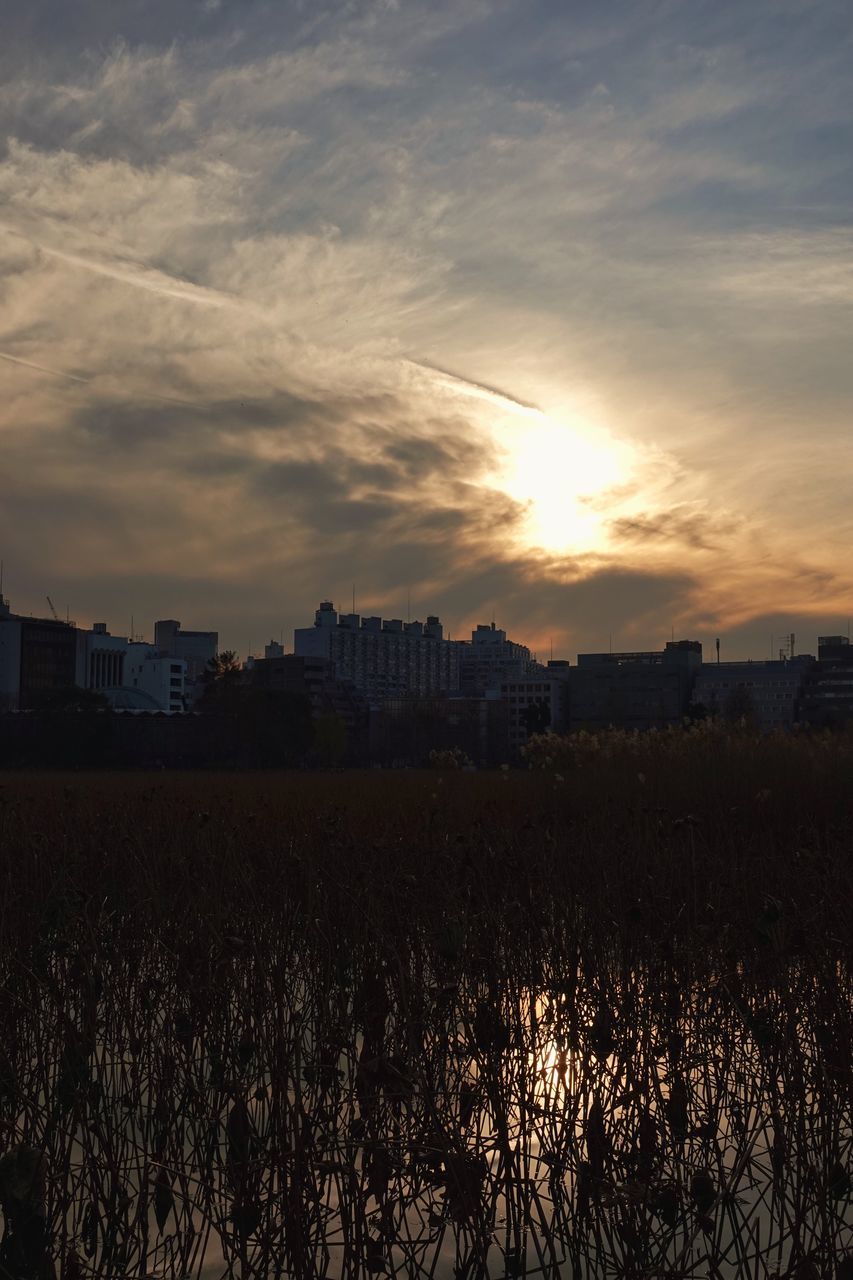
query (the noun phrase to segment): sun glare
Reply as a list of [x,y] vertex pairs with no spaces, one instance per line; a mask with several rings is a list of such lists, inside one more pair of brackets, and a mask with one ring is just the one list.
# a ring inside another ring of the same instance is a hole
[[506,452],[506,460],[498,481],[509,496],[528,507],[523,539],[530,545],[554,552],[592,550],[605,541],[602,512],[583,501],[624,482],[628,473],[627,451],[611,439],[598,441],[588,432],[555,420],[535,409],[516,416],[510,428],[499,432],[499,440]]

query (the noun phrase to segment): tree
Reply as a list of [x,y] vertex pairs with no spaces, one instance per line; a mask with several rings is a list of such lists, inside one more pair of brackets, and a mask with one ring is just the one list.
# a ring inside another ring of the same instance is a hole
[[343,761],[347,751],[347,728],[341,717],[333,713],[325,713],[315,718],[313,726],[313,742],[314,752],[320,762],[327,767],[338,765]]
[[547,701],[542,698],[535,702],[531,702],[525,709],[523,718],[526,731],[528,736],[544,733],[550,727],[551,719],[550,707]]
[[110,706],[109,700],[101,693],[95,690],[71,685],[42,691],[33,697],[34,709],[45,711],[90,711],[107,710]]
[[238,657],[234,650],[225,650],[217,654],[207,662],[203,678],[204,682],[209,688],[213,687],[219,690],[232,687],[239,683],[242,675]]
[[753,697],[748,687],[743,684],[739,684],[730,690],[724,705],[724,717],[732,725],[743,725],[748,728],[754,728],[757,720]]

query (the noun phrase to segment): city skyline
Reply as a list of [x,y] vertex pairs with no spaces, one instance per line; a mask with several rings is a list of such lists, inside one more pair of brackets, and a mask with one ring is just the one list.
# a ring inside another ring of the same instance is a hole
[[182,5],[34,0],[8,16],[0,64],[0,555],[6,560],[5,592],[18,612],[43,613],[45,594],[79,621],[168,618],[219,629],[223,645],[243,653],[304,624],[321,595],[346,605],[355,582],[359,611],[399,617],[440,614],[456,637],[490,618],[540,654],[659,647],[675,632],[736,657],[767,658],[771,636],[793,631],[810,652],[818,634],[845,633],[853,606],[849,329],[851,301],[851,21],[841,1],[765,0],[601,6],[537,0],[466,0],[417,7],[411,0],[361,0],[348,4],[208,0]]
[[[767,635],[763,652],[749,653],[735,647],[737,633],[712,637],[680,635],[672,624],[667,635],[659,626],[651,644],[621,644],[619,635],[612,632],[598,638],[600,642],[570,651],[558,651],[550,641],[538,649],[521,630],[513,631],[497,616],[488,621],[480,616],[468,626],[448,627],[446,618],[431,610],[413,611],[411,599],[407,598],[404,611],[395,613],[360,606],[351,613],[351,602],[324,597],[320,607],[330,606],[339,620],[355,616],[358,628],[377,622],[399,624],[405,630],[411,624],[438,623],[445,639],[469,645],[476,633],[495,628],[510,641],[529,649],[534,659],[544,665],[551,660],[575,662],[580,654],[645,652],[663,649],[668,641],[698,640],[707,662],[764,662],[804,655],[816,656],[819,636],[851,639],[851,619],[823,618],[824,625],[815,627],[816,618],[808,619],[810,629],[800,633],[781,627]],[[26,610],[17,607],[6,591],[0,590],[0,604],[22,619],[61,621],[83,633],[95,632],[156,648],[156,628],[164,624],[167,611],[157,610],[149,617],[132,616],[128,628],[111,620],[108,608],[92,619],[75,618],[69,605],[61,612],[47,593],[43,598],[48,608]],[[294,653],[297,636],[318,624],[310,622],[311,608],[307,608],[290,631],[273,627],[241,651],[219,629],[217,617],[180,617],[177,624],[192,633],[219,635],[218,653],[234,652],[240,660],[262,657],[267,646],[280,646],[285,653]]]

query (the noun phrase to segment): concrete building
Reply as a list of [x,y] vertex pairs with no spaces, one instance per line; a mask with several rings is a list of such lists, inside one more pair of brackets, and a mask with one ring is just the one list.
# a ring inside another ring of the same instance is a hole
[[74,687],[76,676],[76,632],[73,625],[54,619],[37,618],[13,614],[6,598],[0,600],[0,708],[8,710],[30,710],[38,708],[51,693]]
[[507,640],[506,631],[496,628],[494,622],[488,625],[480,623],[472,633],[471,644],[460,643],[460,683],[462,692],[468,696],[481,696],[488,690],[499,689],[507,682],[523,680],[541,670],[526,646]]
[[688,714],[694,680],[702,664],[702,646],[698,641],[681,640],[668,643],[662,651],[580,654],[570,679],[570,725],[572,729],[603,729],[609,726],[642,730],[676,724]]
[[316,612],[314,626],[294,630],[294,650],[297,657],[322,659],[334,663],[336,677],[348,682],[373,705],[379,705],[384,699],[414,695],[422,697],[459,690],[459,644],[444,638],[442,626],[438,617],[429,615],[425,623],[418,621],[403,623],[400,619],[383,620],[379,617],[361,617],[355,613],[339,615],[330,601],[323,601]]
[[308,695],[313,716],[337,715],[351,735],[363,726],[367,710],[366,701],[350,684],[337,678],[334,663],[330,660],[290,654],[283,654],[256,660],[246,672],[247,681],[254,687],[274,689]]
[[499,696],[488,697],[442,696],[421,698],[415,697],[384,699],[380,706],[372,709],[370,720],[370,756],[373,761],[386,765],[423,767],[429,763],[430,752],[458,749],[474,764],[481,767],[493,767],[507,762],[510,757],[508,733],[507,704]]
[[759,729],[766,731],[791,728],[800,718],[800,700],[804,682],[815,659],[808,654],[784,660],[713,663],[704,663],[697,672],[692,695],[692,705],[703,708],[710,714],[736,719],[745,716],[752,718]]
[[21,636],[21,627],[20,620],[12,614],[6,597],[0,596],[0,712],[7,710],[17,710],[20,688]]
[[[155,646],[136,642],[128,645],[126,656],[124,689],[139,691],[153,699],[159,709],[173,713],[188,710],[187,679],[187,660],[165,654]],[[118,706],[120,690],[115,690],[115,698]],[[111,690],[105,690],[107,696],[111,696]]]
[[168,655],[154,645],[109,634],[106,623],[95,623],[90,631],[78,630],[77,636],[76,682],[78,686],[102,693],[114,707],[124,708],[135,703],[153,710],[180,712],[186,710],[186,660]]
[[559,733],[568,728],[569,682],[572,672],[568,663],[552,663],[538,672],[503,683],[500,688],[501,697],[507,705],[507,725],[510,754],[515,756],[531,734],[551,731]]
[[817,728],[841,728],[853,725],[853,648],[848,637],[835,635],[818,637],[818,660],[805,674],[800,696],[799,719]]
[[216,631],[184,631],[177,619],[155,621],[154,638],[154,647],[165,657],[184,660],[186,664],[185,677],[185,689],[188,705],[192,705],[202,694],[204,687],[203,677],[208,663],[218,652],[219,637]]
[[78,630],[77,639],[76,683],[79,687],[98,691],[108,688],[116,688],[124,685],[125,661],[129,642],[126,637],[111,636],[104,622],[96,622],[90,631]]

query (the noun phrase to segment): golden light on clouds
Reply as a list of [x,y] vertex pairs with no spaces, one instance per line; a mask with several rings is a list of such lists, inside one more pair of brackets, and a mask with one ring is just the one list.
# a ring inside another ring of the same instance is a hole
[[559,421],[538,411],[528,411],[510,430],[497,433],[505,437],[506,465],[498,481],[507,494],[528,508],[523,533],[528,546],[557,554],[589,552],[603,549],[607,541],[606,512],[595,502],[583,502],[627,483],[631,469],[630,449],[607,437],[564,421]]

